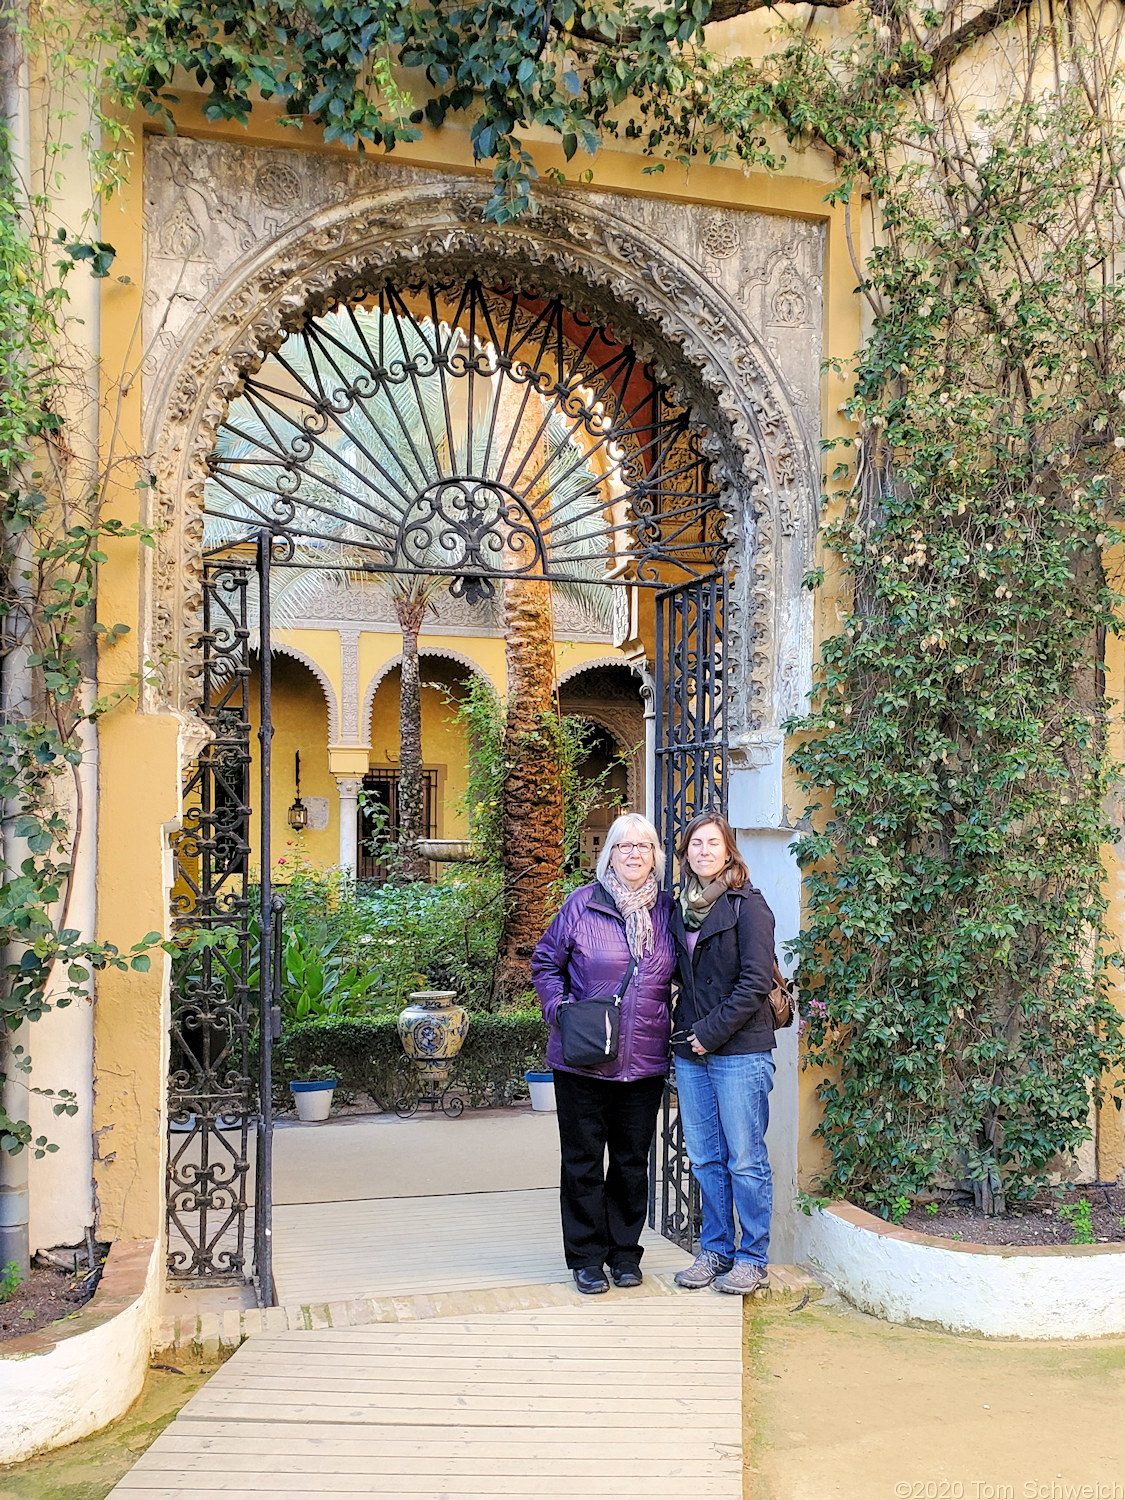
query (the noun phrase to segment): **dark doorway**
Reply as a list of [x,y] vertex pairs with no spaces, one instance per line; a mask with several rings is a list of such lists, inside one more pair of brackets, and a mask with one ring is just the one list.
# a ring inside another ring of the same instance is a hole
[[[362,780],[363,800],[358,819],[358,841],[356,867],[357,879],[381,885],[390,877],[391,865],[386,853],[386,847],[397,843],[399,828],[398,794],[400,773],[392,769],[377,769],[369,772]],[[426,838],[436,837],[437,771],[426,769],[423,773],[423,823]]]

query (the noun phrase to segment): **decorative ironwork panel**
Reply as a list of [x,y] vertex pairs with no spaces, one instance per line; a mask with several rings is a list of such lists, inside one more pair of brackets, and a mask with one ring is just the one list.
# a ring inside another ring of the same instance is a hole
[[[633,347],[562,303],[474,278],[381,288],[362,303],[306,319],[244,382],[218,434],[205,495],[205,538],[212,558],[256,543],[259,563],[209,563],[205,581],[202,710],[215,735],[192,774],[179,849],[178,930],[231,926],[238,935],[231,947],[183,956],[175,974],[172,1101],[174,1121],[192,1127],[170,1153],[169,1212],[173,1270],[188,1276],[244,1275],[248,1126],[256,1103],[249,1056],[256,1036],[259,1068],[257,1270],[269,1282],[270,1043],[279,1010],[270,995],[270,937],[277,925],[269,887],[269,650],[261,676],[261,960],[253,952],[246,865],[249,842],[248,630],[255,625],[268,645],[272,568],[446,579],[451,594],[473,603],[495,596],[506,580],[638,586],[656,591],[658,808],[666,845],[702,806],[722,807],[726,760],[721,572],[730,540],[699,432]],[[664,1231],[690,1243],[697,1217],[677,1118],[666,1100],[659,1178]],[[252,983],[266,1024],[254,1033]]]
[[[172,963],[167,1190],[169,1272],[176,1277],[239,1281],[247,1279],[249,1137],[257,1106],[257,1088],[252,1072],[253,1017],[257,1009],[257,984],[252,975],[255,944],[249,892],[250,815],[249,778],[250,758],[248,589],[253,570],[249,565],[230,561],[205,564],[199,664],[202,693],[200,712],[213,735],[185,777],[183,825],[174,845],[173,931],[181,946]],[[231,929],[230,939],[194,952],[192,938],[217,929]]]
[[411,289],[387,287],[359,307],[345,307],[309,320],[250,376],[228,413],[212,457],[205,506],[209,541],[246,539],[263,527],[285,535],[299,554],[323,566],[334,548],[344,569],[448,578],[452,594],[474,600],[494,595],[499,578],[612,582],[628,569],[631,581],[655,588],[711,573],[728,546],[714,484],[687,411],[676,406],[634,349],[565,307],[470,280]]
[[675,1088],[670,1084],[665,1090],[656,1135],[650,1156],[650,1190],[649,1223],[665,1237],[693,1254],[698,1253],[702,1214],[699,1186],[692,1174],[684,1142]]
[[668,857],[666,882],[671,887],[675,846],[690,820],[703,810],[725,811],[727,750],[726,735],[726,671],[723,644],[723,602],[726,582],[720,573],[658,593],[656,615],[656,801],[660,830]]
[[[657,761],[656,802],[659,829],[666,851],[666,885],[672,887],[675,849],[689,821],[704,809],[725,812],[727,751],[725,722],[726,678],[722,633],[725,579],[715,573],[656,595],[656,757]],[[699,1188],[690,1170],[673,1086],[666,1089],[651,1165],[650,1222],[666,1237],[694,1253],[698,1249],[701,1218]]]

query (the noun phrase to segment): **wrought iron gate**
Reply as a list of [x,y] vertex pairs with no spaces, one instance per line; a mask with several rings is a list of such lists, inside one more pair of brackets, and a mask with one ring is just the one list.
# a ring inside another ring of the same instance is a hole
[[[666,855],[666,882],[671,885],[674,853],[686,825],[701,811],[725,812],[727,745],[725,717],[726,675],[722,633],[725,580],[720,572],[658,593],[656,603],[656,807]],[[650,1171],[650,1225],[688,1250],[696,1251],[701,1217],[699,1191],[687,1157],[674,1087],[665,1092]]]
[[[260,539],[256,568],[246,559],[209,560],[204,566],[199,670],[200,716],[212,736],[189,771],[183,790],[183,821],[174,844],[173,935],[179,949],[172,962],[167,1179],[168,1265],[172,1277],[238,1283],[254,1278],[260,1306],[272,1302],[270,1242],[272,1113],[270,1083],[272,1042],[275,1035],[281,905],[269,883],[270,653],[263,650],[260,663],[260,807],[263,875],[258,902],[252,903],[249,862],[251,845],[250,590],[256,580],[263,606],[262,639],[268,641],[269,538]],[[247,1247],[252,1139],[254,1144],[254,1229],[252,1261]]]
[[[185,785],[183,831],[177,839],[174,924],[183,945],[173,967],[168,1204],[170,1270],[182,1277],[256,1281],[260,1302],[272,1299],[270,1242],[271,1048],[278,1022],[281,902],[270,887],[270,573],[274,563],[345,579],[358,576],[446,579],[451,595],[472,602],[500,596],[505,582],[630,585],[656,594],[657,794],[662,837],[669,848],[696,811],[723,806],[726,761],[722,632],[723,569],[728,543],[708,460],[692,417],[632,346],[563,304],[470,277],[466,281],[385,286],[362,304],[305,319],[244,383],[220,430],[207,480],[200,714],[211,735]],[[669,1101],[659,1156],[660,1227],[674,1239],[691,1242],[697,1217],[677,1119]],[[260,781],[250,789],[251,634],[260,635]],[[253,1254],[247,1246],[252,1138],[256,1149]],[[248,870],[253,815],[260,871],[256,901]]]
[[669,857],[667,879],[671,880],[671,856],[685,827],[700,811],[725,809],[727,743],[725,722],[726,674],[722,642],[724,576],[717,571],[704,578],[692,580],[658,593],[656,601],[656,801],[662,837]]

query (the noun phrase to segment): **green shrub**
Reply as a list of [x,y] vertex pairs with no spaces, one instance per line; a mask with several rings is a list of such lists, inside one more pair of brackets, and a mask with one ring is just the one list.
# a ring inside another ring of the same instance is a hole
[[323,1018],[356,1014],[379,1003],[379,997],[373,994],[363,972],[335,950],[335,942],[331,941],[325,946],[317,946],[297,928],[284,931],[282,950],[282,990],[281,1001],[283,1021],[298,1023]]
[[[337,869],[318,870],[278,861],[278,890],[285,900],[286,954],[295,949],[298,959],[310,951],[329,960],[343,1003],[325,1009],[353,1014],[385,1005],[402,1007],[411,991],[428,988],[455,990],[463,1003],[471,1007],[487,1003],[500,932],[500,876],[492,870],[453,868],[435,882],[359,886],[350,875]],[[286,1019],[316,1019],[313,1014]]]
[[1089,1200],[1083,1196],[1077,1203],[1061,1206],[1058,1210],[1058,1216],[1069,1224],[1073,1232],[1072,1243],[1081,1245],[1097,1243],[1092,1222],[1092,1207]]
[[[329,1066],[345,1091],[368,1093],[385,1109],[401,1094],[404,1056],[398,1034],[396,1014],[322,1019],[290,1027],[274,1047],[274,1077],[284,1082],[307,1077],[310,1067]],[[522,1088],[524,1071],[543,1068],[548,1030],[537,1008],[473,1014],[454,1078],[472,1096],[482,1097],[490,1086]]]
[[461,1002],[471,1008],[487,1004],[499,941],[501,910],[499,873],[475,868],[470,871],[455,867],[434,884],[422,882],[361,890],[356,901],[359,928],[351,949],[353,960],[371,994],[401,1007],[411,991],[426,988],[455,990]]
[[23,1278],[18,1263],[13,1260],[6,1264],[0,1274],[0,1304],[7,1302],[13,1297]]

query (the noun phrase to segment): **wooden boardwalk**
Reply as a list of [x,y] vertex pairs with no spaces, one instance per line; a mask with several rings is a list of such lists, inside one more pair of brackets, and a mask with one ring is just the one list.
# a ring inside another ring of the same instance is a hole
[[256,1336],[216,1373],[112,1493],[123,1500],[191,1500],[212,1494],[224,1500],[260,1500],[264,1497],[396,1496],[451,1500],[473,1497],[567,1497],[571,1500],[614,1500],[635,1495],[674,1500],[741,1496],[741,1300],[708,1293],[652,1296],[613,1292],[571,1308],[359,1328]]
[[[391,1297],[573,1282],[563,1260],[557,1188],[512,1191],[274,1206],[274,1283],[280,1305],[323,1303],[363,1297]],[[669,1276],[691,1260],[685,1252],[648,1229],[643,1234],[645,1273]]]
[[[741,1497],[741,1299],[675,1289],[671,1276],[690,1258],[673,1244],[646,1230],[643,1287],[592,1298],[578,1296],[562,1256],[557,1188],[540,1186],[558,1174],[538,1122],[515,1119],[479,1124],[476,1150],[440,1122],[409,1131],[368,1123],[291,1139],[289,1171],[279,1170],[272,1239],[278,1305],[266,1314],[233,1308],[170,1319],[169,1342],[214,1357],[249,1335],[112,1492],[120,1500],[246,1500],[366,1496],[463,1500],[566,1497],[570,1500],[696,1500]],[[370,1196],[376,1181],[394,1185],[395,1193]],[[792,1301],[793,1283],[781,1281],[777,1293]]]

